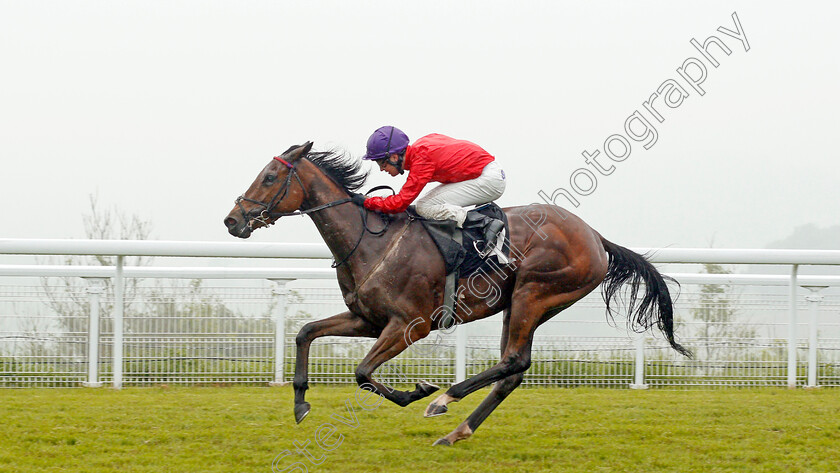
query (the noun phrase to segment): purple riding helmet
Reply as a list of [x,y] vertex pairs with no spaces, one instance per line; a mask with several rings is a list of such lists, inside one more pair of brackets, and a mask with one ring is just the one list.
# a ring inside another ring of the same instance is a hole
[[404,132],[397,128],[392,126],[383,126],[374,131],[367,141],[367,151],[363,158],[366,160],[377,160],[389,157],[392,154],[400,154],[406,149],[409,144],[409,138]]

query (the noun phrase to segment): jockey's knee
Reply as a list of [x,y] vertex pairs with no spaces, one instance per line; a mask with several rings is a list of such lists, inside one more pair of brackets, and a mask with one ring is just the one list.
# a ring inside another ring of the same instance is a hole
[[429,203],[429,202],[418,201],[415,205],[415,208],[417,212],[421,217],[429,219],[434,219],[433,215],[439,212],[440,204]]
[[451,220],[455,221],[459,228],[462,226],[467,214],[466,209],[455,205],[450,204],[432,203],[419,201],[415,205],[415,209],[420,216],[427,219],[436,220]]

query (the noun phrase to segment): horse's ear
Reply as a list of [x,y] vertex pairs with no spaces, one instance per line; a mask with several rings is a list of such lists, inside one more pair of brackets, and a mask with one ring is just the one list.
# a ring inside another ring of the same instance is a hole
[[298,146],[294,146],[288,149],[283,155],[287,161],[293,161],[297,160],[302,157],[306,156],[311,150],[314,142],[308,141],[302,145]]

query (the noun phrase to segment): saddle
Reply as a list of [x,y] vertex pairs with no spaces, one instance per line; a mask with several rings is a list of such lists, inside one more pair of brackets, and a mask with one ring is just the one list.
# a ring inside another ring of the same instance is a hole
[[505,224],[499,236],[496,248],[482,256],[475,243],[484,239],[484,226],[478,226],[459,229],[453,220],[430,220],[419,216],[413,206],[408,206],[407,213],[411,219],[420,221],[434,241],[444,260],[446,273],[443,304],[432,316],[433,321],[441,309],[448,320],[447,325],[457,324],[459,319],[455,314],[455,302],[458,292],[458,282],[461,277],[468,277],[479,270],[492,271],[490,260],[495,258],[497,267],[510,263],[510,245],[507,216],[496,204],[491,202],[468,211],[468,213],[477,212],[489,217],[500,220]]
[[490,264],[486,261],[491,258],[495,258],[497,265],[503,265],[508,263],[509,251],[510,246],[507,217],[498,205],[492,202],[472,209],[468,213],[478,213],[502,221],[505,228],[500,236],[496,251],[491,251],[487,256],[482,257],[477,248],[477,243],[483,241],[484,227],[457,228],[456,222],[449,220],[430,220],[419,216],[413,206],[408,207],[407,212],[410,218],[420,221],[434,241],[444,260],[447,276],[457,270],[459,277],[468,277],[482,267]]

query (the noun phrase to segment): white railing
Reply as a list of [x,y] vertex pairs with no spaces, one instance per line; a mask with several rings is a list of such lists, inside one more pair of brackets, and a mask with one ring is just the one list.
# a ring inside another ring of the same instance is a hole
[[[117,388],[123,385],[125,318],[125,281],[130,278],[217,279],[258,279],[275,281],[276,306],[273,318],[273,333],[262,334],[273,339],[273,381],[283,383],[287,377],[290,340],[286,330],[287,283],[292,280],[335,279],[335,271],[327,268],[163,267],[125,267],[125,257],[140,256],[165,257],[331,259],[328,249],[323,244],[282,244],[233,242],[229,243],[203,242],[75,240],[22,240],[0,239],[0,255],[95,255],[116,257],[114,266],[0,265],[0,277],[60,277],[83,278],[91,282],[87,294],[89,309],[87,333],[78,333],[76,338],[87,340],[87,385],[100,385],[100,313],[102,280],[111,281],[114,287],[112,323],[111,382]],[[671,275],[684,284],[708,284],[788,286],[787,355],[787,386],[796,387],[800,366],[798,352],[801,346],[797,336],[798,318],[798,287],[804,287],[813,292],[806,297],[809,310],[807,370],[807,386],[818,385],[818,314],[822,288],[840,285],[840,276],[800,276],[797,269],[802,265],[840,265],[840,251],[793,250],[637,249],[637,253],[652,253],[651,260],[660,263],[770,264],[790,266],[790,275],[749,275],[739,274],[719,275],[679,273]],[[459,327],[454,337],[442,337],[437,346],[452,348],[453,380],[458,381],[483,369],[488,360],[477,360],[475,353],[489,351],[491,343],[480,336],[468,337],[469,330]],[[646,375],[660,366],[651,360],[650,338],[636,336],[629,349],[633,354],[631,387],[647,387]],[[441,363],[438,355],[417,358],[423,375],[435,378],[434,363]],[[621,373],[606,376],[626,380],[628,367]],[[578,353],[581,348],[564,348],[567,352]],[[616,350],[614,342],[604,342],[611,347],[607,351]],[[346,374],[352,379],[352,367]],[[316,353],[312,363],[319,361]]]

